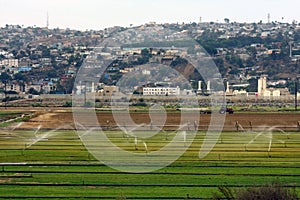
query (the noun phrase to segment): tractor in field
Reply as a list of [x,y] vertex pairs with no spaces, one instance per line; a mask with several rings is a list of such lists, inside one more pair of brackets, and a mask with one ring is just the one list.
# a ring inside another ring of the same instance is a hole
[[226,113],[233,114],[234,112],[233,108],[229,108],[225,106],[223,107],[219,110],[220,115],[221,114],[225,114]]

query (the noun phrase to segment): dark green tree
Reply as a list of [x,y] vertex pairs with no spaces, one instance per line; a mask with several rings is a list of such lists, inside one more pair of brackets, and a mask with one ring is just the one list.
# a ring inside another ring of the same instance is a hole
[[0,80],[3,82],[12,80],[12,77],[8,74],[6,72],[2,72],[0,76]]
[[227,18],[226,19],[225,17],[224,22],[228,24],[230,23],[230,20]]
[[39,95],[39,92],[33,88],[30,88],[28,92],[30,94],[35,95]]
[[27,77],[22,73],[18,72],[20,73],[18,73],[14,75],[14,79],[18,81],[27,81]]
[[258,84],[258,80],[255,78],[253,78],[249,80],[249,84],[250,84],[247,89],[248,92],[257,92]]

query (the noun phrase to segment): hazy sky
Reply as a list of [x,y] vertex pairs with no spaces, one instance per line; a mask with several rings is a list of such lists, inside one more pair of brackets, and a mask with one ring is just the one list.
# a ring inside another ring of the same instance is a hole
[[78,29],[84,30],[89,29],[101,29],[117,25],[124,26],[144,24],[151,21],[160,22],[180,23],[185,22],[199,22],[200,16],[203,22],[216,21],[223,22],[224,18],[228,18],[232,21],[243,22],[259,22],[260,20],[267,21],[267,14],[270,13],[272,21],[277,21],[292,22],[292,20],[300,21],[300,0],[198,0],[0,0],[0,26],[7,24],[17,24],[27,26],[38,26],[42,27],[46,26],[47,12],[49,13],[50,28],[57,28],[55,27]]

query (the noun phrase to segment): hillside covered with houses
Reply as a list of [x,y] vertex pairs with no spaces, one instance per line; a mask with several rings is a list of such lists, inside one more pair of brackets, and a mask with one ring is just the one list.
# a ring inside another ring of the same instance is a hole
[[[161,24],[162,28],[175,30],[178,34],[183,33],[188,34],[198,42],[208,53],[212,57],[224,79],[225,87],[238,91],[257,92],[258,79],[263,76],[267,78],[266,87],[279,88],[290,93],[294,93],[294,83],[300,71],[300,25],[295,22],[291,24],[277,22],[267,23],[231,23],[228,19],[223,23],[215,23]],[[24,27],[17,25],[10,25],[0,28],[0,89],[8,94],[70,94],[74,92],[73,85],[77,71],[81,66],[84,60],[102,40],[125,30],[129,31],[138,37],[139,30],[156,25],[154,22],[136,27],[113,27],[102,30],[92,30],[82,31],[66,29],[52,29],[37,27]],[[132,71],[135,66],[149,62],[157,62],[173,66],[183,73],[190,80],[195,82],[191,83],[196,91],[198,87],[198,82],[202,77],[185,68],[189,65],[184,65],[181,60],[170,51],[147,49],[140,49],[132,52],[131,57],[119,56],[106,70],[105,76],[100,78],[99,83],[95,83],[95,90],[103,90],[104,86],[115,86],[117,81],[124,74]],[[145,70],[141,73],[147,75],[150,71]]]

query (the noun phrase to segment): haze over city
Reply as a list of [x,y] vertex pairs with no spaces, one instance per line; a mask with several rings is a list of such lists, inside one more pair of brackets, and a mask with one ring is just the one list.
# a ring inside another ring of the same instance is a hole
[[83,30],[90,29],[102,29],[114,26],[120,26],[129,27],[130,25],[137,26],[148,22],[167,23],[182,23],[199,22],[201,16],[202,22],[223,22],[225,18],[229,18],[231,22],[235,21],[240,22],[258,22],[261,20],[266,23],[270,12],[270,21],[279,21],[291,23],[293,20],[298,21],[299,17],[298,9],[300,6],[300,1],[292,0],[270,0],[262,1],[256,0],[248,1],[228,0],[230,1],[215,0],[211,1],[197,0],[167,0],[163,1],[155,0],[150,1],[146,0],[115,0],[111,1],[105,0],[66,0],[62,1],[56,0],[45,0],[41,1],[35,0],[27,0],[23,1],[13,0],[0,0],[0,26],[5,26],[5,24],[17,24],[27,26],[45,27],[47,23],[47,12],[49,16],[49,28],[67,28]]

